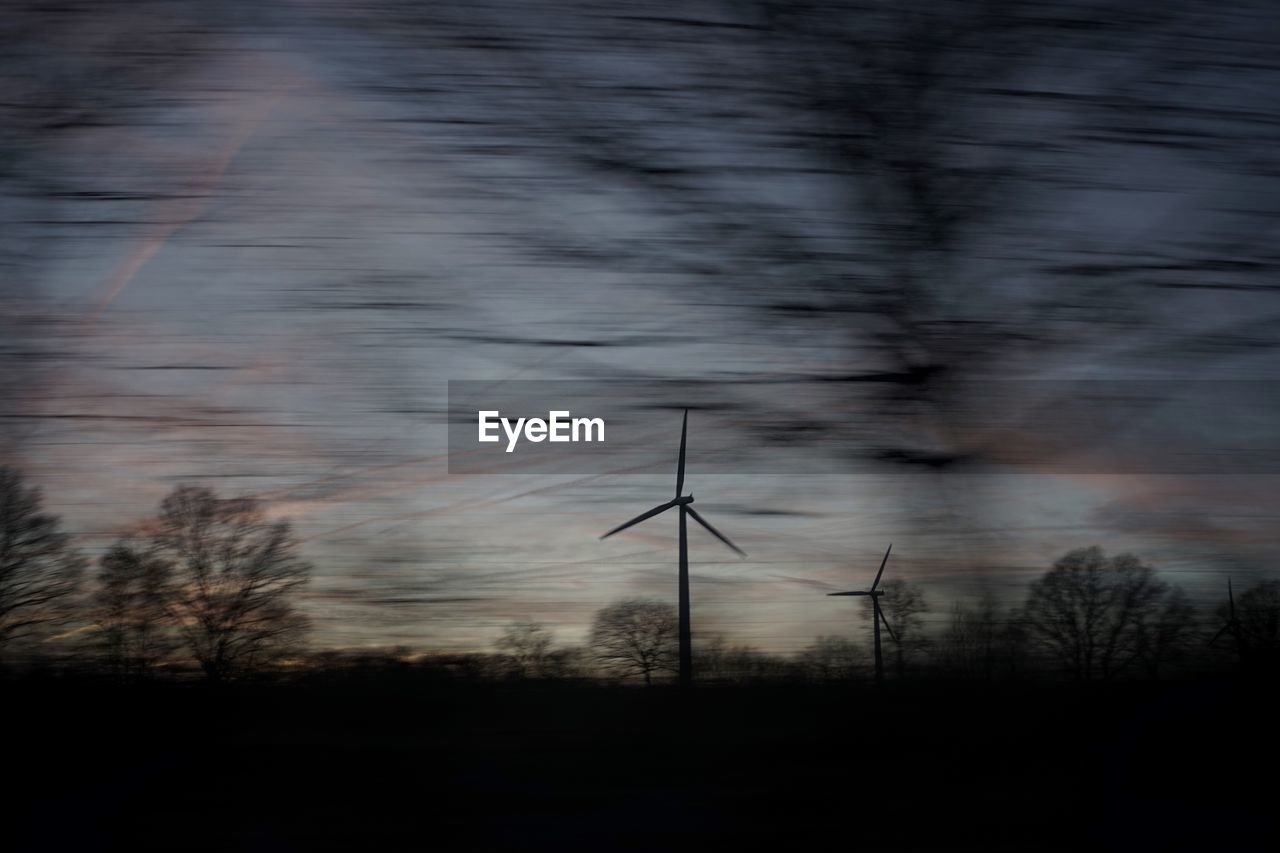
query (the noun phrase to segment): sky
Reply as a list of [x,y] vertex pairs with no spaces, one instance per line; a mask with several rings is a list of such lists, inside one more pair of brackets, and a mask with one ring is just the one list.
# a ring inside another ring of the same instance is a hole
[[[964,271],[985,284],[946,291],[919,340],[954,344],[934,329],[980,324],[983,347],[1036,332],[967,378],[1026,407],[1026,380],[1141,381],[1158,405],[1124,385],[1128,407],[1081,402],[990,425],[999,394],[962,408],[951,438],[984,454],[984,465],[956,469],[867,461],[888,434],[936,443],[935,428],[840,376],[885,368],[884,330],[872,322],[894,291],[873,281],[874,219],[840,213],[872,205],[876,182],[842,174],[797,140],[811,131],[761,70],[773,24],[728,4],[642,4],[630,19],[605,4],[290,4],[265,12],[244,4],[133,6],[31,18],[3,71],[19,117],[5,139],[5,384],[8,461],[24,470],[89,554],[97,554],[181,482],[259,498],[272,517],[290,518],[315,575],[303,599],[319,646],[484,650],[512,619],[545,621],[562,644],[582,643],[594,611],[621,596],[675,597],[675,521],[666,517],[601,543],[599,534],[667,497],[671,477],[600,469],[543,474],[449,474],[447,382],[698,380],[721,390],[691,415],[688,478],[701,510],[751,556],[743,561],[697,529],[691,535],[695,631],[777,652],[798,652],[818,634],[863,632],[853,606],[823,594],[864,584],[892,541],[889,575],[922,583],[939,626],[952,603],[990,588],[1010,602],[1064,551],[1095,544],[1138,553],[1206,604],[1216,601],[1225,579],[1269,577],[1277,554],[1272,371],[1276,367],[1270,164],[1240,115],[1270,128],[1275,72],[1236,50],[1240,68],[1207,61],[1191,80],[1210,93],[1158,129],[1123,126],[1065,137],[1054,99],[968,111],[991,140],[1034,125],[1054,140],[1029,161],[1031,194],[963,242]],[[1046,447],[1107,444],[1140,417],[1156,426],[1099,462],[1043,465]],[[1191,48],[1164,45],[1134,91],[1159,90]],[[1060,82],[1059,101],[1123,74],[1103,63]],[[1222,392],[1221,407],[1176,413],[1192,378]],[[648,421],[675,458],[680,422]],[[1106,296],[1135,284],[1157,288],[1137,305]],[[1233,436],[1228,456],[1203,458],[1225,430]],[[1013,81],[1043,95],[1042,67]],[[928,278],[940,259],[920,253],[909,262]],[[762,235],[786,235],[786,249],[771,249]]]

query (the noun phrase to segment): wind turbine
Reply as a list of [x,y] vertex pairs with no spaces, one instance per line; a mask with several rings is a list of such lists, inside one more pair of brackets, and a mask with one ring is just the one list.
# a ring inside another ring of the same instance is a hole
[[688,410],[686,409],[683,417],[674,499],[661,504],[602,535],[601,540],[675,507],[679,507],[679,537],[678,541],[679,567],[679,682],[682,687],[690,686],[692,679],[690,610],[687,538],[687,517],[691,517],[718,539],[742,557],[747,555],[716,529],[692,508],[693,495],[683,496]]
[[1229,613],[1228,618],[1223,625],[1210,640],[1208,645],[1212,646],[1224,633],[1229,633],[1234,640],[1237,653],[1243,663],[1245,655],[1245,648],[1241,634],[1241,624],[1236,614],[1232,587],[1230,578],[1228,579]]
[[883,558],[878,571],[872,584],[868,591],[857,591],[830,593],[829,596],[870,596],[873,608],[875,679],[877,684],[881,684],[883,680],[883,665],[881,643],[881,622],[896,643],[897,638],[883,613],[879,599],[883,594],[883,590],[878,590],[877,587],[883,574],[892,547],[891,543]]

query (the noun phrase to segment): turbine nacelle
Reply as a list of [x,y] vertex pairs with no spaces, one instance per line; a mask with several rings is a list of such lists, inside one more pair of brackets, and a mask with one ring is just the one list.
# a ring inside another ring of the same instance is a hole
[[669,501],[659,505],[604,534],[601,539],[607,538],[634,525],[674,508],[680,507],[683,513],[690,517],[737,554],[745,558],[746,554],[715,528],[690,506],[694,501],[694,495],[680,495],[683,490],[687,428],[687,409],[683,420],[677,468],[675,497]]

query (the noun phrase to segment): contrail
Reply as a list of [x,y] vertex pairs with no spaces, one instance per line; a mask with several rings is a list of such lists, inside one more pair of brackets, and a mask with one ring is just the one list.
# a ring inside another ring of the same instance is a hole
[[176,207],[174,215],[156,227],[118,266],[105,285],[106,293],[98,303],[89,322],[91,327],[134,278],[141,269],[168,241],[177,231],[197,218],[204,212],[213,192],[224,177],[231,163],[249,138],[281,99],[299,85],[295,83],[284,87],[265,100],[242,121],[225,145],[196,189],[195,198],[182,201]]

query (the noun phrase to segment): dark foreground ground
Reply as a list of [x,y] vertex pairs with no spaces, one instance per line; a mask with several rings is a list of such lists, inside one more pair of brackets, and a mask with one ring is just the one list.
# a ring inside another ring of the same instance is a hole
[[1272,694],[1236,681],[1117,685],[1101,689],[897,684],[886,690],[789,686],[702,687],[692,693],[566,684],[374,683],[346,685],[239,688],[216,691],[175,685],[125,689],[64,682],[4,685],[9,740],[4,763],[10,789],[5,848],[23,850],[594,850],[773,849],[782,850],[1271,850],[1277,842],[1279,734]]

